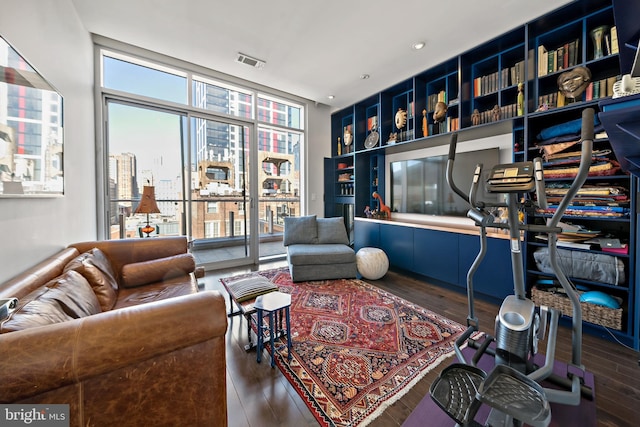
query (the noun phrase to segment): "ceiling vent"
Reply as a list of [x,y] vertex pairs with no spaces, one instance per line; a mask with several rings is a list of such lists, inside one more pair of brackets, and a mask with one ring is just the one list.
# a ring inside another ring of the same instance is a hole
[[261,69],[265,66],[266,62],[262,60],[248,56],[248,55],[242,53],[238,53],[236,60],[237,62],[249,65],[253,67]]

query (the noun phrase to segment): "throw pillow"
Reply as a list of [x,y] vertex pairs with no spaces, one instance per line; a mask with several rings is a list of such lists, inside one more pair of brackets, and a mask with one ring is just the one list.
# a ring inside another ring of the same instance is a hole
[[323,244],[342,244],[349,245],[349,240],[343,218],[339,217],[334,217],[330,218],[317,218],[318,238],[318,243]]
[[122,280],[122,286],[126,288],[131,288],[161,281],[181,276],[187,275],[195,270],[195,260],[192,254],[186,253],[168,257],[124,265],[121,272]]
[[223,284],[234,300],[239,304],[246,301],[252,300],[261,295],[275,291],[278,291],[278,287],[267,279],[264,277],[257,274],[235,279],[231,278],[224,281]]
[[310,215],[312,216],[290,217],[284,217],[284,247],[293,244],[312,244],[317,243],[317,238],[318,232],[317,228],[316,215]]
[[98,300],[87,280],[79,273],[73,270],[69,270],[41,287],[33,291],[20,300],[16,309],[2,325],[0,332],[4,333],[57,323],[96,314],[102,311]]
[[110,262],[102,251],[97,248],[95,248],[90,251],[83,253],[67,264],[64,271],[75,270],[87,279],[100,303],[103,311],[107,311],[112,309],[116,302],[118,285]]

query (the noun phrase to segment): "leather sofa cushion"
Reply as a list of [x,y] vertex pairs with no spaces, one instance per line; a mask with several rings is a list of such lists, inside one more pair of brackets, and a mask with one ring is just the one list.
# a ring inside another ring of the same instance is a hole
[[101,309],[99,302],[88,281],[79,273],[70,269],[41,287],[33,291],[19,301],[18,306],[1,325],[0,332],[3,333],[22,330],[28,328],[62,322],[100,313]]
[[121,283],[124,288],[130,288],[158,282],[177,277],[187,275],[195,270],[195,260],[192,254],[186,253],[173,256],[141,262],[127,264],[122,267],[121,276]]
[[116,303],[118,286],[113,270],[109,261],[104,253],[99,248],[95,248],[87,252],[81,254],[65,266],[65,271],[74,270],[84,276],[91,286],[98,300],[103,311],[111,310]]

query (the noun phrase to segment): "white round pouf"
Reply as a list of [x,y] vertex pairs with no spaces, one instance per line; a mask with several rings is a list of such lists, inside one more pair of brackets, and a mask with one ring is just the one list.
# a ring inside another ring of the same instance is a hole
[[379,279],[385,275],[388,270],[389,264],[388,257],[382,249],[370,247],[363,247],[356,254],[356,263],[358,272],[366,279],[375,280]]

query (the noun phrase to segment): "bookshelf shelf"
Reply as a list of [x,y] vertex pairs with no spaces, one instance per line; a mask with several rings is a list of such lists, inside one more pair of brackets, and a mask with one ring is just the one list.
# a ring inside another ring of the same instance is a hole
[[[344,203],[353,203],[356,216],[364,216],[364,206],[376,207],[371,195],[375,191],[385,197],[385,155],[448,144],[449,140],[445,134],[459,129],[464,140],[480,138],[512,132],[511,158],[516,162],[530,160],[541,155],[538,136],[541,129],[579,118],[584,108],[593,107],[599,112],[599,104],[611,99],[613,84],[619,77],[621,57],[616,43],[617,31],[614,19],[613,0],[578,0],[451,58],[331,115],[332,158],[325,162],[326,191],[325,216],[336,215]],[[590,177],[588,182],[596,184],[610,183],[627,188],[632,196],[629,215],[623,218],[567,216],[567,220],[594,226],[629,243],[629,255],[621,256],[628,275],[625,287],[611,289],[624,300],[625,324],[618,337],[636,348],[640,347],[640,332],[634,324],[640,317],[640,296],[636,295],[635,248],[636,235],[635,180],[621,173],[609,176]],[[586,89],[572,101],[559,97],[558,78],[566,72],[583,66],[589,70],[591,79]],[[336,196],[341,190],[335,181],[337,164],[346,158],[350,158],[353,171],[353,194]],[[531,236],[526,236],[527,264],[525,268],[528,286],[532,286],[537,273],[530,254],[541,244]],[[338,137],[342,140],[349,125],[353,132],[353,151],[338,151]],[[446,119],[439,125],[433,118],[438,102],[446,104]],[[592,31],[600,26],[603,30],[601,55]],[[378,143],[373,146],[364,143],[373,129],[379,133]],[[583,285],[610,290],[608,286],[582,280]],[[640,156],[634,154],[627,161],[640,166]],[[399,110],[406,113],[405,121],[395,121]],[[527,216],[528,221],[543,221],[545,216]],[[609,145],[609,141],[598,141],[596,145],[601,147]],[[562,182],[571,180],[562,178],[554,181]]]

